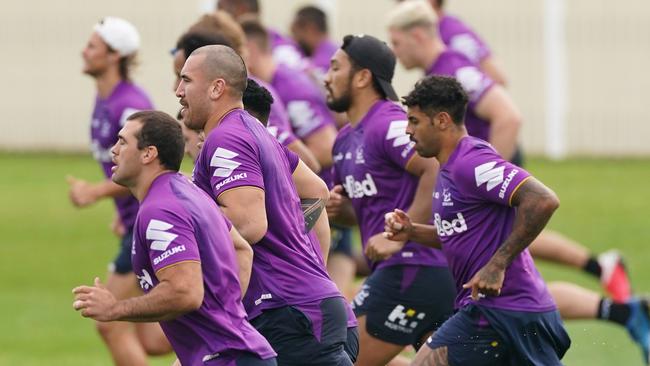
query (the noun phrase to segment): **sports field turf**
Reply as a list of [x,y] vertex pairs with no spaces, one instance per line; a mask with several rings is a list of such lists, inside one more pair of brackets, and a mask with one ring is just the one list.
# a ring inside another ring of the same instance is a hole
[[[0,365],[110,365],[110,359],[93,328],[93,323],[73,311],[71,289],[78,284],[90,283],[95,275],[105,276],[106,265],[115,254],[117,240],[108,230],[113,211],[111,202],[104,202],[80,211],[69,205],[65,174],[96,180],[101,176],[98,168],[88,155],[16,155],[0,154],[0,234]],[[528,169],[557,192],[563,204],[549,226],[589,245],[595,252],[615,247],[625,253],[636,291],[650,293],[650,247],[650,229],[647,210],[650,205],[650,160],[571,160],[560,162],[532,159],[528,163]],[[623,328],[593,321],[576,321],[566,324],[574,343],[564,360],[566,365],[641,365],[640,350],[630,341]],[[579,272],[554,265],[539,264],[547,280],[572,280],[593,289],[600,289],[595,281]],[[154,365],[169,365],[172,357],[155,360]]]

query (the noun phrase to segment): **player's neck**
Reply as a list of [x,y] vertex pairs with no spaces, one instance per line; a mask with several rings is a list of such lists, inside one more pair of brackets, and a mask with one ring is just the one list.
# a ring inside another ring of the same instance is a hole
[[277,68],[275,61],[273,59],[271,54],[267,54],[260,56],[260,59],[255,62],[255,67],[251,68],[251,72],[257,77],[262,80],[270,84],[272,80]]
[[458,127],[454,127],[453,130],[450,130],[448,136],[443,140],[440,152],[436,158],[439,161],[440,165],[446,164],[451,156],[458,146],[460,142],[460,140],[468,135],[466,130],[464,126],[460,126]]
[[121,80],[118,69],[113,69],[111,68],[102,74],[97,76],[95,79],[97,89],[99,97],[102,99],[109,97],[114,89]]
[[130,187],[131,192],[138,202],[142,203],[147,196],[150,190],[153,183],[157,178],[163,174],[171,172],[170,170],[166,170],[162,167],[159,164],[156,168],[148,169],[145,168],[138,178],[136,184],[132,187]]
[[235,109],[243,109],[243,103],[239,100],[230,100],[224,102],[220,105],[218,109],[214,110],[204,127],[204,133],[206,137],[212,130],[218,126],[226,115],[230,112]]
[[429,72],[428,71],[438,59],[442,53],[446,51],[446,47],[440,38],[436,37],[432,42],[425,47],[421,65],[420,66],[425,72]]
[[357,126],[366,115],[375,103],[382,98],[375,92],[366,91],[360,93],[354,98],[354,102],[350,106],[350,108],[345,112],[347,113],[350,125],[353,127]]

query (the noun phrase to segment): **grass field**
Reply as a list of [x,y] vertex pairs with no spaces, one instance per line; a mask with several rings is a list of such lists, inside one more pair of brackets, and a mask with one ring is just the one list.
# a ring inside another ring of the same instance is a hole
[[[117,242],[108,229],[113,209],[110,201],[79,211],[68,203],[65,175],[69,174],[93,180],[100,179],[99,169],[89,156],[63,155],[16,155],[0,154],[0,205],[0,232],[2,236],[0,251],[0,365],[110,365],[110,359],[94,330],[93,323],[73,311],[71,289],[78,284],[89,283],[95,275],[104,276],[106,265],[115,254]],[[646,263],[650,258],[650,230],[647,211],[650,201],[650,160],[571,160],[560,162],[532,159],[528,163],[528,169],[555,190],[561,198],[562,206],[553,219],[550,226],[588,245],[597,253],[614,246],[626,254],[636,291],[650,293],[650,267]],[[622,328],[593,321],[576,321],[566,324],[574,343],[564,360],[566,365],[641,365],[640,352]],[[582,273],[548,264],[539,264],[546,280],[570,280],[599,291],[598,283]],[[169,365],[172,357],[154,360],[153,365]]]

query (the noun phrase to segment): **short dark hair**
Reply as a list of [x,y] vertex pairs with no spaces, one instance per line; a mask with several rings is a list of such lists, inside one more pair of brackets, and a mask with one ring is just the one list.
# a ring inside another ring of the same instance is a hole
[[197,49],[189,56],[205,54],[205,59],[202,68],[209,80],[212,81],[218,78],[224,79],[235,97],[241,98],[246,87],[248,76],[245,63],[239,54],[233,49],[227,46],[221,45],[207,45]]
[[205,32],[189,32],[182,35],[177,42],[174,51],[183,50],[186,58],[195,50],[206,45],[224,45],[233,48],[233,46],[225,36],[216,33],[212,34]]
[[128,121],[137,120],[141,122],[141,129],[136,135],[138,149],[142,150],[146,147],[151,146],[155,146],[158,152],[158,159],[161,165],[166,169],[174,171],[179,171],[183,157],[185,145],[180,124],[171,116],[164,112],[152,110],[147,110],[134,113],[127,119]]
[[268,125],[268,119],[270,114],[271,106],[274,101],[273,97],[269,91],[263,86],[259,84],[253,79],[247,79],[247,86],[243,94],[243,99],[244,108],[266,126]]
[[296,24],[302,25],[307,24],[313,24],[320,32],[324,33],[328,33],[327,17],[326,13],[318,7],[312,6],[304,6],[298,10],[296,14],[295,19]]
[[426,77],[417,82],[413,90],[407,96],[403,97],[402,103],[408,107],[418,107],[426,114],[431,117],[440,112],[445,112],[449,114],[456,125],[462,125],[464,122],[465,113],[468,102],[468,97],[461,84],[454,77],[440,76],[435,75]]
[[244,19],[240,24],[246,36],[249,41],[255,41],[262,50],[270,50],[270,45],[269,34],[265,27],[262,24],[262,23],[255,19]]

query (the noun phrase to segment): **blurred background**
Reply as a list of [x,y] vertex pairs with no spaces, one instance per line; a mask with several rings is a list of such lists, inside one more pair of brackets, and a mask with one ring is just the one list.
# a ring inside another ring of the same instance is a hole
[[[89,152],[89,123],[96,90],[92,79],[82,74],[81,52],[96,22],[107,14],[122,17],[136,25],[142,37],[139,66],[132,78],[150,94],[157,108],[174,115],[179,106],[171,88],[174,80],[170,51],[180,34],[202,14],[215,8],[215,1],[205,0],[58,0],[35,0],[28,2],[3,2],[0,18],[0,43],[2,50],[0,108],[0,213],[0,365],[110,365],[110,358],[94,330],[94,325],[71,310],[71,288],[104,273],[105,265],[114,257],[116,240],[108,230],[114,208],[108,200],[80,212],[68,202],[66,173],[97,181],[102,177]],[[525,117],[520,140],[528,159],[526,168],[555,190],[563,201],[550,226],[583,243],[596,253],[615,247],[627,257],[635,291],[649,293],[650,268],[644,260],[650,258],[648,218],[650,167],[650,125],[647,120],[647,102],[650,80],[650,2],[643,0],[527,0],[447,0],[447,10],[467,22],[491,47],[508,76],[508,90]],[[392,0],[261,0],[263,22],[286,33],[296,8],[310,3],[319,6],[328,13],[331,32],[336,41],[350,33],[366,33],[387,41],[386,14],[396,3]],[[640,365],[640,353],[622,328],[596,321],[576,321],[566,324],[574,342],[564,361],[569,365]],[[541,263],[540,267],[546,280],[570,280],[600,292],[599,284],[580,272]],[[407,93],[422,73],[399,68],[393,82],[400,96]],[[166,357],[154,361],[154,365],[168,365],[172,359]]]
[[[646,91],[650,89],[650,73],[646,71],[650,61],[650,3],[642,0],[607,1],[603,0],[497,0],[487,1],[451,0],[447,3],[448,12],[462,18],[488,42],[509,77],[509,92],[524,114],[524,123],[521,138],[526,152],[554,156],[642,156],[650,154],[650,146],[644,138],[650,135],[650,125],[646,120]],[[1,77],[5,85],[0,91],[0,101],[4,115],[0,122],[0,150],[88,150],[87,130],[94,92],[93,81],[81,73],[81,51],[95,23],[105,15],[121,16],[134,23],[141,33],[140,67],[136,71],[134,79],[150,93],[157,107],[168,112],[176,112],[177,102],[173,95],[170,51],[181,32],[202,13],[214,8],[214,0],[180,0],[100,1],[69,0],[59,1],[36,0],[28,3],[6,2],[0,15],[0,42],[3,46]],[[286,31],[296,9],[307,3],[317,4],[329,13],[331,32],[336,40],[349,33],[368,33],[386,41],[385,17],[395,0],[324,0],[316,1],[292,0],[261,0],[263,21],[281,31]],[[405,94],[421,74],[399,70],[394,82],[399,94]]]

